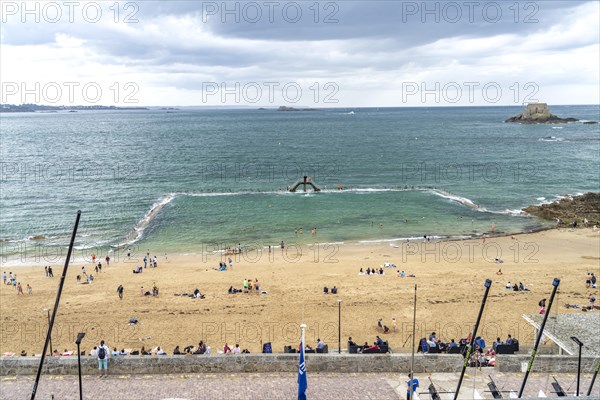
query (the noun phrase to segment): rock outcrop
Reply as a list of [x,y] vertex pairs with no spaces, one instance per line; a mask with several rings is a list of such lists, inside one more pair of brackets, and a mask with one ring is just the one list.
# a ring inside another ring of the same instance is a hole
[[504,121],[507,122],[514,122],[526,124],[549,124],[573,122],[579,121],[575,118],[562,118],[550,113],[547,103],[530,103],[521,114],[516,115]]
[[[600,225],[600,193],[595,193],[591,192],[581,196],[565,198],[550,204],[546,204],[538,206],[530,206],[522,210],[530,214],[549,220],[560,220],[559,225],[572,225],[573,221],[577,221],[577,227],[590,227],[596,225]],[[584,223],[587,219],[587,224]]]

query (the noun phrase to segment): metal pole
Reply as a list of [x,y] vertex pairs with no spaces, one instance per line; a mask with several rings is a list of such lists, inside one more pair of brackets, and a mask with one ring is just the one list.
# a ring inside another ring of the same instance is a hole
[[417,293],[417,286],[415,283],[414,291],[414,295],[413,318],[413,323],[412,342],[412,346],[411,365],[409,377],[409,391],[408,400],[412,400],[413,396],[413,391],[414,369],[415,347],[416,325],[416,315]]
[[301,329],[301,347],[304,348],[306,347],[305,340],[305,334],[306,324],[302,324],[300,325]]
[[553,283],[552,281],[553,288],[547,308],[535,342],[525,375],[521,386],[518,394],[518,398],[521,398],[525,388],[527,380],[533,364],[539,344],[543,335],[544,328],[551,310],[552,303],[560,282],[560,278],[554,278]]
[[596,378],[600,369],[600,358],[597,362],[595,371],[593,377],[586,395],[589,396],[591,395],[592,389],[594,385]]
[[578,362],[578,366],[577,385],[577,395],[575,396],[579,397],[580,393],[580,382],[581,364],[582,350],[582,346],[579,346]]
[[576,396],[579,396],[580,390],[580,382],[581,364],[582,348],[583,344],[577,337],[573,336],[570,338],[579,346],[578,359],[578,364],[577,385],[577,392]]
[[338,354],[341,354],[341,304],[342,300],[340,299],[338,299]]
[[[50,355],[52,355],[53,348],[52,343],[51,337],[51,333],[49,333],[49,339],[50,351]],[[48,326],[49,324],[50,326],[50,309],[46,309],[47,313]]]
[[78,361],[78,365],[79,385],[79,396],[80,400],[83,400],[82,391],[82,385],[81,368],[81,364],[80,353],[81,355],[80,348],[80,344],[81,343],[77,342]]
[[459,393],[469,360],[470,356],[473,351],[474,342],[477,334],[478,328],[480,323],[487,299],[492,282],[489,278],[484,282],[485,290],[481,305],[479,312],[473,331],[472,335],[471,340],[468,346],[458,384],[454,394],[454,400],[458,398]]
[[77,211],[77,215],[70,242],[65,263],[59,284],[57,295],[55,302],[54,307],[44,345],[34,384],[32,391],[31,400],[35,399],[37,388],[41,374],[42,369],[52,330],[56,316],[64,283],[72,252],[81,214],[81,211]]

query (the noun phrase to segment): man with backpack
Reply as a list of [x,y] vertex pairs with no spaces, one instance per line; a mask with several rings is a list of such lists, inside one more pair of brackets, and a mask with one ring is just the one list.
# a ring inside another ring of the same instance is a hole
[[[97,351],[97,355],[99,367],[100,376],[103,377],[102,376],[106,377],[108,373],[108,360],[110,352],[108,346],[106,346],[104,340],[102,340],[99,345]],[[104,370],[104,373],[101,371]]]

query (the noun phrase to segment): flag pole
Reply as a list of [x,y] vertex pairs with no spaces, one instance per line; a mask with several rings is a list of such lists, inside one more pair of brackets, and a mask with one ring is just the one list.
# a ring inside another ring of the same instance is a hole
[[474,343],[482,316],[485,306],[486,302],[492,282],[490,279],[486,279],[485,284],[484,282],[485,290],[484,295],[479,312],[470,341],[467,348],[467,352],[465,356],[463,365],[461,373],[457,387],[454,394],[454,400],[458,399],[458,396],[467,366],[469,362],[469,359],[474,350]]
[[413,396],[414,369],[415,350],[416,330],[416,315],[417,293],[417,284],[415,284],[414,289],[414,295],[413,318],[412,342],[411,368],[410,369],[409,380],[410,378],[409,385],[409,393],[408,400],[412,400]]
[[75,224],[72,233],[71,239],[66,258],[60,281],[52,315],[48,325],[48,329],[36,376],[31,396],[31,400],[34,400],[36,395],[41,373],[50,339],[57,312],[68,267],[74,245],[76,235],[81,215],[80,209],[77,213]]
[[298,400],[306,400],[307,378],[306,366],[305,361],[305,334],[306,324],[303,323],[300,325],[301,329],[301,336],[300,351],[298,371]]
[[590,396],[596,379],[599,371],[600,369],[600,358],[597,362],[594,374],[593,375],[589,388],[587,392],[587,396]]
[[556,278],[552,282],[553,288],[549,301],[548,307],[544,315],[543,320],[538,333],[527,368],[525,374],[523,381],[518,394],[518,398],[522,397],[528,378],[530,372],[537,352],[537,350],[542,338],[544,329],[547,321],[556,292],[560,283],[560,279]]

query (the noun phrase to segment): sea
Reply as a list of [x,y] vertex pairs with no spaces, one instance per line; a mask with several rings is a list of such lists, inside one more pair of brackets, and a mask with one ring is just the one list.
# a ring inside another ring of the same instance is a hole
[[[553,125],[525,125],[502,122],[521,111],[522,107],[341,108],[288,112],[253,109],[166,109],[17,113],[0,113],[0,211],[0,260],[3,265],[61,262],[66,255],[78,209],[82,213],[75,240],[75,258],[122,256],[127,252],[160,254],[202,254],[233,246],[265,248],[285,244],[371,244],[412,240],[465,238],[536,231],[555,224],[521,212],[522,208],[600,189],[600,127],[582,122],[600,120],[599,105],[551,106],[551,111],[559,116],[580,118],[581,122]],[[300,185],[295,194],[286,190],[306,176],[320,189],[319,193]]]

